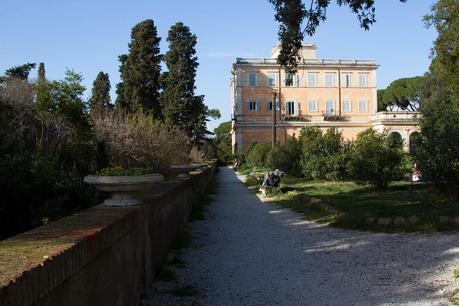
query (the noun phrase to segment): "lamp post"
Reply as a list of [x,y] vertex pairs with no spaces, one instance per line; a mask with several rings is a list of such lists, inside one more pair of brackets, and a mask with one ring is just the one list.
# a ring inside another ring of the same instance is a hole
[[273,95],[272,110],[273,117],[272,118],[272,146],[274,149],[274,147],[276,143],[276,107],[276,100],[277,92],[273,91],[272,94]]

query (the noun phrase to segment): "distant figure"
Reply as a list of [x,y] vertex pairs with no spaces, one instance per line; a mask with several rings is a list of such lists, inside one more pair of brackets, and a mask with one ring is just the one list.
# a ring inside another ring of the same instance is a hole
[[280,169],[276,169],[270,174],[267,170],[265,173],[261,187],[278,187],[281,179],[284,175],[285,173],[284,172],[279,170]]
[[412,182],[416,182],[420,180],[421,178],[421,173],[419,169],[416,164],[415,162],[411,170],[412,178]]

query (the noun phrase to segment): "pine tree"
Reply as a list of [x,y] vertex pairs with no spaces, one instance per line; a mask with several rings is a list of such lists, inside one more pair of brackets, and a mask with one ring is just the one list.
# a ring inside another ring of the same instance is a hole
[[25,81],[27,80],[29,75],[30,71],[36,67],[36,63],[28,63],[23,65],[15,66],[10,68],[5,71],[5,76],[1,77],[0,81],[4,81],[10,79],[19,79]]
[[101,71],[98,74],[93,84],[92,93],[89,103],[90,102],[91,113],[96,114],[94,113],[99,113],[106,109],[110,108],[110,96],[109,92],[111,87],[108,74]]
[[195,47],[197,40],[196,36],[190,32],[190,29],[180,22],[171,27],[168,34],[169,50],[165,55],[164,58],[168,71],[163,74],[161,79],[161,83],[163,87],[163,92],[161,96],[161,100],[163,108],[163,113],[166,123],[178,126],[186,132],[191,137],[196,137],[201,136],[203,127],[205,130],[205,114],[207,110],[203,102],[203,96],[194,96],[196,71],[198,64]]
[[158,101],[159,91],[159,78],[161,71],[160,63],[161,59],[159,44],[161,38],[157,36],[157,30],[152,19],[148,19],[137,24],[131,31],[131,41],[129,44],[129,51],[127,55],[122,55],[119,57],[120,63],[121,83],[117,84],[117,91],[118,97],[116,101],[116,108],[131,112],[141,109],[148,111],[156,118],[160,117],[161,113],[161,109]]

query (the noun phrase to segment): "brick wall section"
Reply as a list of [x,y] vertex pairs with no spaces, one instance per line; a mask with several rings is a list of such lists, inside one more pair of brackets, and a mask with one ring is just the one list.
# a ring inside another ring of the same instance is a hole
[[190,180],[176,180],[166,181],[157,185],[150,191],[138,196],[146,202],[141,206],[118,208],[99,205],[76,214],[0,242],[0,305],[7,306],[35,305],[39,306],[64,305],[105,305],[109,306],[124,305],[138,305],[142,297],[151,287],[153,281],[155,268],[169,252],[177,232],[181,230],[187,221],[192,205],[203,195],[215,169],[215,165],[205,170],[194,172]]

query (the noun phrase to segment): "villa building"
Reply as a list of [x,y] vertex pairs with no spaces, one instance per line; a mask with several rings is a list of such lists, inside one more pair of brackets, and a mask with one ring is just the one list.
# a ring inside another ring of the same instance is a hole
[[[340,60],[318,59],[316,55],[316,46],[312,44],[304,44],[301,50],[301,59],[295,74],[289,74],[278,64],[276,59],[279,52],[279,46],[274,47],[269,58],[254,59],[250,58],[238,58],[233,65],[231,82],[232,100],[232,144],[233,152],[245,152],[251,142],[271,142],[273,133],[272,127],[275,114],[276,124],[276,141],[283,143],[290,137],[297,137],[303,127],[315,127],[325,130],[331,127],[336,127],[348,141],[355,139],[359,133],[371,127],[379,131],[386,129],[404,141],[405,149],[409,150],[419,132],[419,112],[391,111],[377,112],[377,91],[376,78],[378,65],[372,60]],[[276,109],[273,113],[273,100],[276,96]]]

